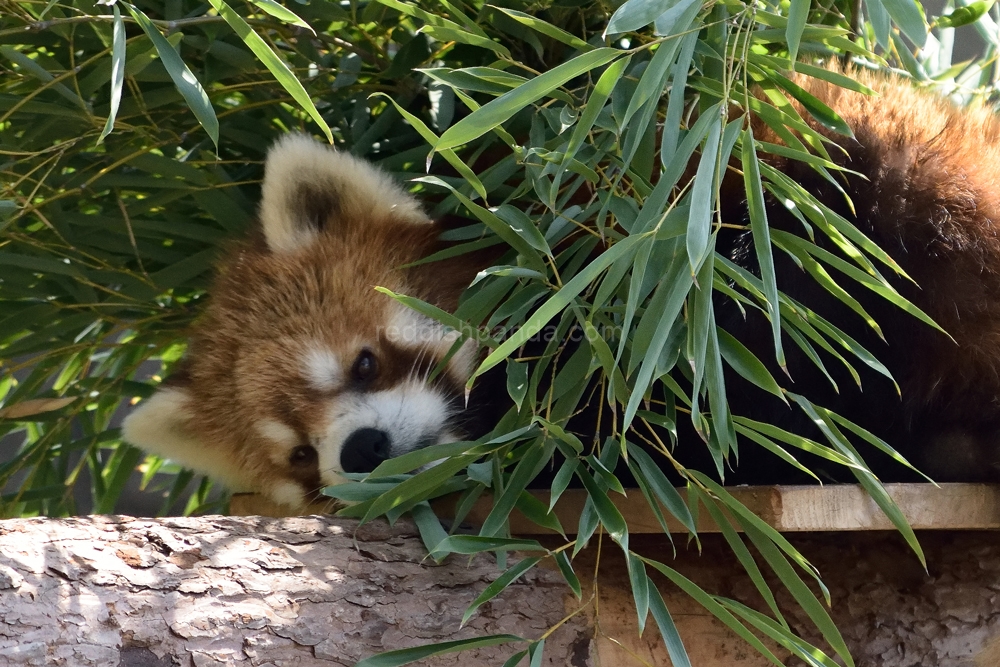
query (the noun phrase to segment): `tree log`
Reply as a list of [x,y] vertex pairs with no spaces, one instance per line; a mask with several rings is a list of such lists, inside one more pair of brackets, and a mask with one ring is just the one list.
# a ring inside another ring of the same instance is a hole
[[[33,519],[0,521],[0,664],[147,667],[227,665],[272,667],[349,665],[377,652],[435,642],[504,632],[535,640],[576,610],[545,642],[545,665],[670,666],[664,644],[651,619],[640,639],[625,561],[617,548],[586,548],[573,562],[583,584],[584,601],[575,600],[554,570],[536,569],[479,610],[467,627],[458,629],[465,609],[500,572],[492,557],[451,557],[441,566],[426,558],[424,547],[411,525],[375,523],[360,528],[352,521],[333,518],[212,517],[150,520],[121,517],[91,517],[65,520]],[[920,535],[930,570],[926,573],[898,534],[878,531],[865,533],[803,533],[789,538],[821,571],[832,595],[832,615],[859,667],[995,667],[1000,664],[1000,544],[994,531],[924,531]],[[631,548],[665,561],[712,593],[724,595],[766,612],[768,608],[720,535],[705,534],[698,545],[676,540],[676,559],[665,536],[633,535]],[[761,667],[771,664],[676,587],[654,576],[696,667]],[[486,648],[434,657],[427,665],[499,666],[524,644]],[[779,581],[764,573],[792,628],[821,647],[824,640]],[[773,646],[785,665],[800,664]],[[592,584],[600,553],[599,587]]]
[[[504,632],[535,640],[566,617],[565,586],[556,572],[536,568],[483,607],[465,628],[458,629],[464,610],[501,571],[492,557],[450,558],[441,566],[430,560],[411,525],[374,523],[359,528],[355,521],[324,517],[284,518],[220,517],[149,519],[98,516],[59,520],[39,519],[0,521],[0,664],[147,667],[230,665],[321,667],[350,664],[381,651]],[[545,642],[545,665],[591,666],[591,630],[583,613],[562,624]],[[433,665],[498,665],[525,645],[510,644],[435,657]]]

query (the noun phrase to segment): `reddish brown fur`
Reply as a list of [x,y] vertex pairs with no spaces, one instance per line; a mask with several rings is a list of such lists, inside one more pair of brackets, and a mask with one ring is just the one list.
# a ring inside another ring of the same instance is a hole
[[[886,348],[864,326],[847,329],[888,365],[901,386],[903,415],[894,417],[901,405],[891,392],[879,393],[866,386],[867,398],[830,397],[852,416],[852,410],[872,411],[870,427],[904,450],[912,439],[931,438],[917,447],[951,446],[956,434],[974,432],[985,450],[979,464],[1000,471],[1000,244],[997,223],[1000,217],[1000,121],[993,112],[980,106],[961,109],[934,93],[915,88],[910,82],[864,71],[853,71],[848,73],[879,93],[875,97],[856,93],[801,75],[794,81],[834,110],[854,129],[854,140],[822,128],[798,107],[813,127],[840,145],[828,148],[833,161],[864,175],[843,177],[844,188],[856,207],[858,226],[899,263],[920,288],[900,280],[895,283],[902,293],[947,330],[955,342],[884,303],[837,272],[834,277],[854,294],[883,326],[890,347]],[[854,219],[841,194],[803,163],[764,154],[762,158],[807,186],[819,199],[850,219]],[[802,235],[802,226],[776,205],[768,209],[774,226]],[[818,290],[814,285],[802,286],[799,270],[787,269],[785,288],[798,298]],[[763,122],[753,122],[756,138],[780,144],[780,140]],[[856,315],[833,316],[830,309],[819,311],[842,326]],[[918,453],[916,457],[933,467],[931,459]]]
[[803,78],[804,87],[832,107],[855,129],[857,162],[873,161],[877,168],[863,170],[870,180],[866,199],[854,201],[859,217],[879,220],[879,237],[898,239],[899,249],[887,248],[921,288],[920,305],[955,339],[956,345],[938,337],[933,356],[921,359],[911,390],[919,388],[919,399],[929,403],[942,393],[962,392],[972,383],[989,383],[992,395],[1000,397],[1000,245],[997,222],[1000,218],[1000,121],[993,112],[980,106],[960,109],[938,95],[916,89],[907,82],[897,83],[867,72],[853,72],[858,79],[881,94],[876,97],[862,95]]

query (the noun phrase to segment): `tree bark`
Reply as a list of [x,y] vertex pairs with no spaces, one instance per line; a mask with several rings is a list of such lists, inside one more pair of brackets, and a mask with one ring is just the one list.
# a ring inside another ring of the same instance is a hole
[[[503,632],[535,640],[579,609],[545,641],[545,664],[563,667],[671,665],[663,641],[650,618],[640,638],[626,564],[617,547],[586,548],[573,562],[583,584],[584,601],[574,599],[556,571],[537,568],[481,608],[466,628],[458,629],[464,609],[501,573],[492,557],[451,557],[440,567],[429,560],[411,525],[375,523],[359,528],[355,522],[333,518],[202,517],[151,520],[122,517],[0,520],[0,666],[45,665],[132,667],[205,666],[308,667],[347,665],[381,651]],[[1000,664],[1000,542],[995,531],[925,531],[920,534],[930,572],[925,572],[898,534],[878,531],[865,533],[808,533],[788,537],[821,572],[833,598],[831,613],[859,667],[995,667]],[[664,536],[632,535],[631,548],[667,562],[708,591],[738,600],[766,613],[767,607],[721,535],[703,534],[698,545],[675,539],[676,557]],[[695,667],[762,667],[770,663],[677,588],[654,575]],[[424,664],[500,667],[509,655],[526,647],[520,643],[433,657]],[[779,581],[764,573],[791,627],[821,647],[824,640]],[[773,646],[786,665],[800,664]],[[600,553],[599,587],[592,582]]]
[[[450,558],[441,566],[430,560],[411,525],[375,523],[360,527],[353,521],[323,517],[274,519],[261,517],[217,517],[150,519],[97,516],[59,520],[43,519],[9,520],[0,523],[0,664],[144,667],[231,665],[322,667],[350,664],[381,651],[504,632],[535,640],[566,617],[565,586],[556,572],[536,568],[484,606],[464,629],[458,629],[464,609],[501,573],[492,557]],[[583,613],[562,624],[545,642],[545,665],[591,666],[591,632]],[[482,648],[433,658],[433,665],[499,665],[525,644]]]

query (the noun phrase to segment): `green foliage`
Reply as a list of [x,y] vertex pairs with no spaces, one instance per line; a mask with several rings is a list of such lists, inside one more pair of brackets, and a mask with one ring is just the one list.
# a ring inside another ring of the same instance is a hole
[[[786,392],[764,363],[716,324],[712,296],[717,289],[771,321],[775,360],[783,366],[782,332],[821,366],[819,347],[857,376],[857,363],[888,374],[879,362],[835,326],[785,297],[773,273],[773,249],[791,254],[836,296],[878,328],[849,293],[863,285],[925,320],[882,276],[896,265],[856,229],[757,157],[777,150],[821,169],[834,169],[818,134],[777,94],[754,99],[750,88],[791,95],[821,125],[848,134],[839,116],[786,78],[792,68],[855,90],[863,87],[814,63],[848,54],[869,67],[894,67],[961,100],[995,95],[998,32],[991,2],[947,7],[932,33],[914,0],[866,0],[862,18],[846,0],[749,1],[565,0],[492,4],[438,0],[299,0],[295,3],[174,0],[32,1],[5,2],[0,19],[0,435],[22,442],[0,465],[3,515],[73,514],[75,485],[87,469],[95,511],[129,510],[117,501],[137,465],[147,486],[159,472],[165,510],[186,496],[188,513],[212,509],[208,481],[187,493],[193,475],[121,443],[113,419],[123,405],[143,397],[184,353],[183,330],[197,314],[218,248],[252,223],[264,153],[274,137],[289,131],[313,133],[406,178],[437,214],[458,213],[469,220],[453,237],[474,250],[485,235],[512,249],[472,287],[454,316],[404,295],[385,294],[472,335],[491,351],[476,373],[504,365],[515,407],[484,442],[441,445],[386,463],[365,481],[333,488],[330,495],[354,501],[345,513],[367,519],[412,512],[432,555],[531,551],[477,598],[466,617],[537,563],[550,557],[586,605],[571,559],[594,535],[609,535],[627,556],[641,625],[651,613],[676,665],[689,660],[649,568],[659,571],[777,665],[781,663],[758,638],[764,635],[810,665],[853,664],[815,589],[826,592],[807,560],[714,481],[742,446],[761,445],[746,456],[776,456],[801,468],[793,450],[807,451],[850,469],[920,554],[911,530],[845,433],[891,453],[889,445],[803,397]],[[768,606],[767,614],[706,592],[665,564],[629,550],[629,525],[611,499],[623,489],[614,472],[623,458],[664,529],[669,514],[693,536],[700,506],[715,519]],[[556,451],[566,458],[553,481],[553,503],[574,477],[590,495],[573,540],[554,550],[509,536],[508,516],[514,509],[562,534],[565,527],[525,489]],[[729,163],[743,170],[760,277],[715,253],[719,177]],[[729,413],[725,368],[800,408],[822,428],[825,444]],[[479,536],[446,535],[425,501],[459,491],[459,515],[487,491],[495,505]],[[678,419],[690,419],[715,463],[714,470],[688,470],[671,442],[648,441],[655,458],[635,445],[651,423],[675,432]],[[617,420],[614,438],[584,441],[565,428],[594,379]],[[770,230],[763,204],[766,191],[791,201],[844,254],[835,255],[806,238]],[[769,569],[810,617],[833,656],[793,634],[764,579]],[[530,640],[498,635],[387,654],[364,664],[397,664],[471,646]],[[575,352],[557,335],[534,365],[517,358],[519,348],[546,325],[588,333]],[[954,28],[970,22],[987,43],[982,59],[952,63]],[[751,111],[785,139],[786,146],[763,145],[742,120]],[[543,636],[508,661],[541,662]],[[688,484],[681,494],[660,469],[673,468]],[[445,456],[448,462],[414,474],[424,464]]]

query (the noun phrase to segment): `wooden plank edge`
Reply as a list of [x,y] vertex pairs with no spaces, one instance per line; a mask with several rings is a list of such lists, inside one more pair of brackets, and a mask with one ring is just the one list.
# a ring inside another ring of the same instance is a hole
[[[768,524],[783,532],[864,531],[895,530],[893,524],[860,485],[762,486],[728,487],[727,491]],[[885,488],[915,530],[1000,530],[1000,486],[976,484],[886,484]],[[662,533],[662,529],[639,490],[628,490],[628,495],[609,494],[616,506],[628,522],[630,534]],[[553,511],[567,533],[574,533],[588,495],[583,489],[569,489],[562,494]],[[553,531],[537,526],[515,510],[510,517],[510,530],[513,535],[553,534]],[[477,502],[464,521],[476,525],[482,525],[492,507],[491,499],[485,496]],[[703,510],[699,514],[698,531],[706,533],[719,532],[719,528]],[[454,516],[454,498],[436,501],[435,508],[442,517]],[[670,532],[686,532],[681,524],[664,510]],[[550,497],[547,491],[532,491],[537,498],[548,505]]]
[[[824,486],[760,486],[728,487],[727,491],[771,526],[785,532],[858,531],[894,530],[892,523],[859,485],[828,485]],[[884,487],[916,530],[1000,530],[1000,485],[964,484],[888,484]],[[300,514],[320,514],[329,511],[329,503],[316,503],[302,512],[276,504],[257,494],[234,494],[231,501],[231,514],[282,517]],[[662,529],[641,493],[630,489],[627,496],[613,493],[609,495],[628,522],[631,534],[661,533]],[[574,533],[588,495],[584,489],[567,489],[553,509],[565,531]],[[550,530],[537,526],[515,510],[510,517],[511,533],[518,535],[553,534]],[[482,497],[463,521],[476,525],[482,525],[492,508],[491,498]],[[434,501],[435,510],[444,518],[454,516],[455,497],[448,497]],[[700,512],[698,532],[712,533],[720,531],[706,512]],[[664,510],[670,532],[685,533],[684,527]],[[547,506],[551,495],[546,491],[532,491]]]

